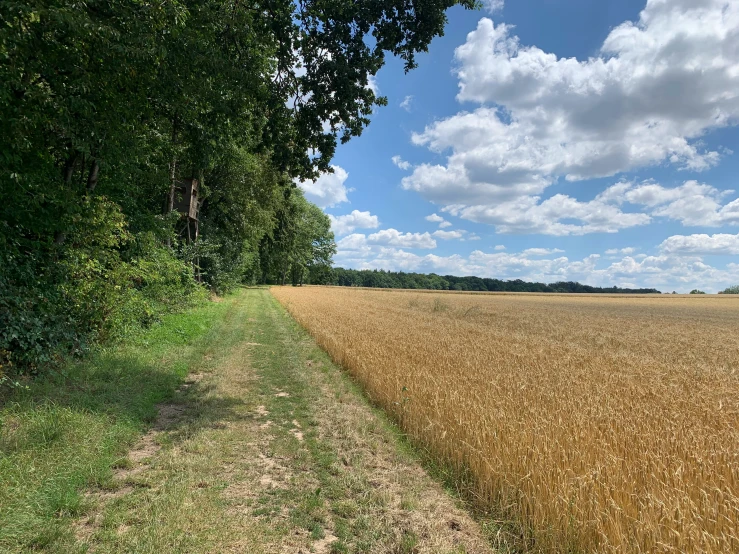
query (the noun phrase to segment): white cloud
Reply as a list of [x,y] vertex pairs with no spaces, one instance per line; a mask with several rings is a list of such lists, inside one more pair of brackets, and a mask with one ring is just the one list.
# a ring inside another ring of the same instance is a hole
[[739,264],[729,264],[724,268],[715,267],[705,263],[701,257],[692,254],[684,255],[664,253],[654,256],[625,256],[617,261],[607,262],[595,253],[578,260],[571,260],[554,252],[549,255],[536,256],[525,252],[515,253],[474,251],[467,256],[456,255],[440,256],[432,254],[420,255],[396,248],[384,246],[371,246],[361,239],[350,245],[344,238],[340,243],[336,261],[338,265],[363,269],[378,269],[429,272],[441,274],[470,275],[503,279],[519,279],[542,282],[568,281],[573,280],[596,286],[648,287],[666,291],[676,290],[686,292],[694,288],[710,291],[716,291],[739,282]]
[[348,202],[347,192],[351,191],[345,187],[344,184],[348,177],[348,173],[343,168],[339,166],[332,165],[334,173],[324,173],[316,181],[307,181],[297,184],[304,192],[307,199],[322,208],[331,207],[344,202]]
[[399,155],[394,155],[391,159],[394,164],[398,167],[403,170],[407,170],[411,168],[412,167],[411,163],[402,159]]
[[635,248],[631,247],[624,247],[626,248],[616,249],[609,249],[605,251],[605,254],[610,255],[619,255],[617,254],[629,255],[633,254],[636,250]]
[[358,210],[353,210],[350,214],[335,216],[329,214],[328,216],[331,222],[331,227],[334,233],[339,236],[351,233],[357,228],[372,229],[379,227],[379,220],[377,216],[372,214],[368,211],[362,212]]
[[490,205],[474,205],[452,204],[445,207],[444,211],[468,220],[495,225],[498,233],[535,233],[560,236],[569,235],[581,235],[598,232],[614,233],[621,229],[647,224],[652,220],[648,214],[624,212],[618,204],[623,202],[622,193],[623,185],[620,183],[607,189],[591,201],[581,202],[566,195],[558,194],[541,201],[539,196],[524,196]]
[[494,248],[495,251],[501,251],[506,250],[506,247],[503,245],[496,245]]
[[474,233],[472,233],[466,237],[467,238],[462,240],[474,241],[481,240],[481,237]]
[[[538,196],[524,195],[494,204],[447,204],[441,211],[472,221],[494,225],[498,233],[535,233],[559,236],[572,235],[582,235],[599,232],[614,233],[621,229],[649,224],[654,218],[667,218],[679,221],[686,226],[706,226],[739,225],[739,199],[723,204],[725,197],[734,191],[720,191],[714,187],[692,180],[673,188],[668,188],[653,182],[648,181],[638,185],[627,182],[619,182],[607,188],[590,201],[583,202],[566,195],[558,194],[543,200]],[[624,209],[626,204],[637,208]]]
[[[591,232],[603,228],[608,230],[646,223],[646,219],[627,214],[628,223],[623,225],[612,220],[616,213],[606,214],[607,224],[583,222],[582,229],[566,229],[530,221],[536,198],[557,179],[580,180],[609,176],[637,168],[663,163],[691,170],[702,170],[717,164],[720,154],[704,147],[700,139],[710,130],[739,122],[739,3],[730,0],[649,0],[636,23],[626,22],[611,31],[597,56],[584,60],[559,58],[534,46],[523,46],[505,23],[497,25],[485,17],[457,50],[460,101],[481,103],[481,107],[434,123],[413,136],[413,142],[439,153],[449,152],[445,165],[421,164],[403,182],[404,189],[415,190],[430,200],[473,218],[533,233],[543,226],[556,234]],[[507,202],[525,221],[520,226],[495,207]],[[597,209],[561,195],[553,204],[573,204],[575,208]]]
[[504,0],[483,0],[483,6],[486,11],[490,13],[494,13],[500,11],[504,8]]
[[366,234],[351,234],[337,241],[337,249],[340,251],[350,251],[366,253],[370,251],[368,247]]
[[380,93],[379,85],[378,85],[376,77],[372,75],[368,75],[368,83],[367,88],[369,88],[375,95],[379,95]]
[[411,107],[413,99],[413,95],[407,95],[399,105],[401,108],[409,112],[411,111]]
[[633,204],[638,204],[652,208],[652,215],[680,221],[684,226],[702,226],[739,225],[739,198],[722,206],[722,201],[725,196],[734,192],[730,190],[720,191],[712,186],[691,180],[678,187],[672,188],[667,188],[655,183],[646,183],[625,191],[623,199]]
[[460,239],[467,233],[463,230],[454,230],[450,231],[436,230],[432,235],[443,240]]
[[552,249],[542,248],[528,248],[523,251],[521,255],[532,256],[545,256],[557,253],[562,253],[565,251],[557,248]]
[[435,213],[425,217],[426,221],[439,224],[439,228],[442,229],[452,226],[452,223],[446,220],[442,217]]
[[689,236],[681,235],[675,235],[669,237],[661,243],[659,248],[662,252],[671,254],[724,255],[739,255],[739,234],[716,234],[712,235],[702,234],[694,234]]
[[[403,233],[395,229],[391,228],[382,230],[367,236],[365,240],[366,244],[373,245],[384,245],[405,248],[411,248],[432,249],[437,247],[436,242],[428,232],[424,233]],[[351,235],[346,238],[362,236],[365,235]],[[357,241],[361,239],[356,238],[352,240]]]

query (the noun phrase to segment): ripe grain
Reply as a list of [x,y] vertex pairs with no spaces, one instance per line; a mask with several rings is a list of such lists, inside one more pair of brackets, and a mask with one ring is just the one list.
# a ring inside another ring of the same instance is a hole
[[538,552],[584,551],[610,553],[661,552],[726,553],[739,550],[739,297],[615,297],[576,295],[481,295],[309,287],[281,288],[271,291],[328,353],[354,375],[371,397],[395,417],[409,435],[431,450],[441,460],[474,473],[477,493],[494,511],[517,520]]

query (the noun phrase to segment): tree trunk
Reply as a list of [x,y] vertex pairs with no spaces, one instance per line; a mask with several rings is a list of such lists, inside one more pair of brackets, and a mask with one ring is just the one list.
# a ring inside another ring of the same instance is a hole
[[80,165],[79,176],[78,181],[79,187],[82,187],[84,182],[85,177],[85,173],[87,161],[85,153],[83,153],[82,156]]
[[[177,139],[178,119],[176,114],[172,121],[172,135],[171,139],[173,151],[172,158],[170,164],[170,188],[165,207],[165,215],[170,214],[173,210],[176,191],[177,159],[177,153],[176,149]],[[171,239],[167,237],[166,245],[171,248]]]
[[177,144],[178,119],[176,115],[172,122],[172,133],[171,142],[172,140],[173,153],[170,165],[170,187],[166,211],[167,215],[173,211],[176,190],[177,160],[176,146]]
[[88,194],[92,193],[95,189],[98,183],[99,169],[99,162],[94,158],[88,175],[87,181],[86,190]]
[[281,279],[280,284],[282,286],[284,286],[286,281],[287,268],[287,264],[283,264],[281,275]]
[[[70,185],[72,181],[77,160],[79,156],[79,152],[74,149],[69,155],[64,165],[62,175],[65,185]],[[62,230],[55,231],[53,241],[55,245],[61,245],[65,242],[67,234]]]
[[172,158],[170,165],[170,187],[167,206],[167,215],[173,211],[176,188],[176,178],[177,158],[175,153]]
[[63,178],[65,184],[70,184],[73,176],[74,170],[78,155],[77,151],[73,151],[66,160],[63,171]]

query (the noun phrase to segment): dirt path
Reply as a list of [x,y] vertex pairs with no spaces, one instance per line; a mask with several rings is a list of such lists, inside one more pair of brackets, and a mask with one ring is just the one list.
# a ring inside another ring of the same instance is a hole
[[201,370],[193,374],[174,401],[163,406],[153,428],[119,465],[113,489],[89,494],[90,509],[76,529],[81,551],[154,553],[195,552],[288,553],[493,553],[479,526],[425,472],[382,415],[368,405],[354,386],[294,323],[265,289],[252,289],[231,300],[228,330],[206,355]]

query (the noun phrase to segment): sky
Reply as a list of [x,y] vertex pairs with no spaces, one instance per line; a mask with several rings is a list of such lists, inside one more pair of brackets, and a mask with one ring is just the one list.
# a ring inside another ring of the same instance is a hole
[[483,11],[448,10],[449,26],[418,59],[419,67],[405,75],[400,60],[391,59],[372,82],[389,106],[377,108],[363,135],[338,148],[333,173],[299,185],[330,216],[337,241],[336,266],[551,282],[570,279],[596,286],[649,287],[666,292],[719,291],[739,281],[739,1],[719,0],[487,0]]

